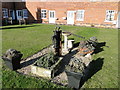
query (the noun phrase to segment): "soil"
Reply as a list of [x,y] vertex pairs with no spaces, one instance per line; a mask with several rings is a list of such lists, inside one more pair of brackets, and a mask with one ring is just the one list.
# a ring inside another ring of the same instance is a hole
[[[67,76],[65,72],[65,66],[68,65],[72,57],[80,58],[77,48],[74,48],[71,52],[63,56],[62,57],[63,61],[62,59],[62,62],[61,66],[59,70],[55,75],[56,76],[49,81],[62,85],[67,86],[68,86],[68,80]],[[17,70],[19,73],[32,76],[36,76],[37,75],[33,75],[31,72],[31,65],[33,65],[37,59],[38,59],[43,55],[45,55],[49,51],[51,51],[49,52],[54,51],[52,44],[51,46],[49,46],[43,49],[37,53],[21,61],[21,69]],[[88,64],[90,61],[87,62],[87,63]],[[85,59],[87,59],[86,57]]]

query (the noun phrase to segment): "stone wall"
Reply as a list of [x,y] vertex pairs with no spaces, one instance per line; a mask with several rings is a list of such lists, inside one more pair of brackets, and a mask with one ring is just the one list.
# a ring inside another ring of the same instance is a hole
[[[54,52],[53,45],[50,45],[46,47],[41,50],[33,55],[26,58],[25,61],[30,61],[28,60],[35,59],[41,57],[41,56],[46,54],[52,51]],[[23,60],[23,62],[24,62],[24,61]]]

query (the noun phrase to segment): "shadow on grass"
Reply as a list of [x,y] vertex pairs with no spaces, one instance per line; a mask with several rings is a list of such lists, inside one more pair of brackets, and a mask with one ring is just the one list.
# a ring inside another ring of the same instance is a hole
[[95,48],[95,50],[93,54],[96,54],[100,52],[104,51],[103,46],[104,46],[109,47],[107,46],[106,46],[106,42],[100,42],[100,44],[99,42]]
[[73,46],[74,48],[78,47],[80,42],[76,42],[76,44],[75,42]]
[[35,58],[28,61],[26,61],[22,63],[21,64],[21,68],[22,68],[26,67],[35,63],[35,61],[36,61],[42,56]]
[[21,25],[18,25],[20,26],[15,26],[5,27],[1,27],[0,30],[10,29],[14,29],[23,28],[34,27],[38,25],[28,25],[30,26],[26,25],[25,26]]
[[103,62],[104,58],[99,58],[95,60],[94,60],[89,64],[88,68],[85,69],[85,74],[81,80],[80,85],[81,88],[83,84],[95,74],[100,70],[101,70],[104,62],[104,60]]

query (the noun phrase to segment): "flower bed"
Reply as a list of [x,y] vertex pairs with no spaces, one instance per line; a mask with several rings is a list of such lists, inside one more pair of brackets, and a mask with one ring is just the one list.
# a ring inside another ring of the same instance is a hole
[[53,78],[55,73],[58,71],[60,66],[61,60],[59,57],[55,56],[54,55],[53,53],[50,53],[46,54],[42,56],[32,65],[31,66],[31,71],[32,73],[42,77],[49,78]]

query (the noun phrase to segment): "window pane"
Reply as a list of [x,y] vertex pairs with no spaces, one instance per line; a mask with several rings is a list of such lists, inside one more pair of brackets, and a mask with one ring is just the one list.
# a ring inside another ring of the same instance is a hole
[[41,18],[46,18],[46,10],[44,9],[42,10],[41,11]]
[[54,12],[50,12],[50,18],[54,18]]
[[28,13],[27,9],[24,9],[23,12],[23,16],[24,18],[28,18]]
[[77,14],[76,19],[79,20],[83,20],[84,18],[84,11],[83,10],[79,10],[78,12],[77,10]]
[[41,12],[46,12],[46,10],[41,10]]
[[114,11],[112,10],[107,10],[106,13],[106,21],[113,21],[114,19]]
[[3,18],[8,18],[8,9],[4,8],[2,8]]
[[46,18],[46,16],[42,16],[45,18]]

